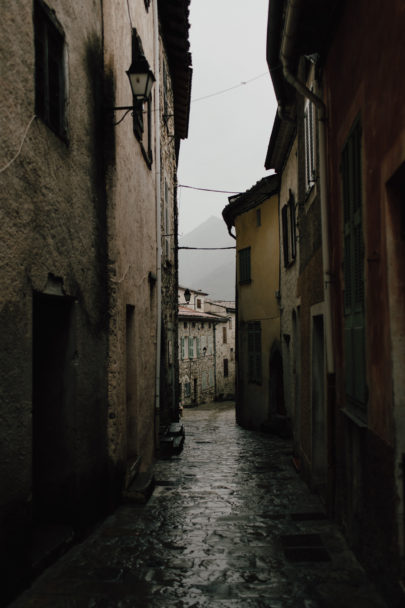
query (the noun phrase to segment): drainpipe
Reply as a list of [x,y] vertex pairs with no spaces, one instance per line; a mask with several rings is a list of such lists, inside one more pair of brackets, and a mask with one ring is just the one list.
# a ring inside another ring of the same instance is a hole
[[280,57],[282,65],[284,78],[293,86],[300,95],[310,100],[318,108],[319,144],[319,176],[322,232],[322,255],[325,310],[325,336],[326,344],[327,372],[331,375],[334,371],[334,357],[332,339],[332,321],[331,317],[330,276],[329,239],[327,213],[327,201],[326,156],[325,133],[326,107],[322,99],[312,91],[290,71],[289,64],[293,56],[293,43],[298,27],[301,7],[305,4],[302,0],[289,0],[287,10],[280,52]]
[[155,82],[155,141],[156,145],[155,152],[155,177],[156,199],[156,234],[157,242],[156,255],[157,277],[156,285],[157,305],[156,357],[155,390],[155,438],[156,446],[158,445],[160,418],[160,380],[161,360],[162,306],[162,296],[161,292],[162,280],[162,274],[161,261],[162,257],[161,230],[161,177],[160,110],[160,59],[159,36],[159,24],[157,0],[154,0],[153,6],[154,30],[154,37],[155,64],[154,69],[156,81]]

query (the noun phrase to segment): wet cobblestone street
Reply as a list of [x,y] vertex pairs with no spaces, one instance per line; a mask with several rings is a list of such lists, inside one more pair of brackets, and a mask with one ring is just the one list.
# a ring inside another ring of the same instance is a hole
[[156,462],[156,488],[146,505],[124,504],[81,544],[74,547],[38,579],[31,588],[12,604],[13,608],[56,608],[207,607],[260,608],[385,608],[384,604],[349,550],[337,527],[325,518],[318,498],[310,492],[292,466],[290,442],[271,435],[247,431],[236,425],[232,403],[222,403],[184,411],[183,422],[187,433],[183,452],[170,460]]

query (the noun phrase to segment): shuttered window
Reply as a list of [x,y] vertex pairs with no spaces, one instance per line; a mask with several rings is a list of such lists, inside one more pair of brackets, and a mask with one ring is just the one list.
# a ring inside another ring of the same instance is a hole
[[282,208],[282,228],[283,248],[284,266],[287,267],[293,263],[296,257],[296,230],[295,207],[295,201],[294,196],[290,189],[290,194],[288,202]]
[[305,183],[307,192],[311,188],[315,181],[316,174],[315,157],[315,111],[313,103],[308,100],[306,100],[304,112],[304,134],[305,156]]
[[258,321],[248,323],[248,382],[261,384],[262,380],[262,363],[261,340],[261,323]]
[[64,34],[54,14],[42,0],[35,0],[34,7],[35,51],[35,100],[36,114],[42,118],[47,125],[61,137],[66,138],[66,121],[65,108],[66,74],[64,56],[65,39]]
[[247,282],[251,281],[251,248],[247,247],[239,251],[239,283]]
[[364,416],[366,412],[367,395],[365,349],[365,316],[364,293],[364,249],[362,216],[361,139],[361,124],[357,121],[343,149],[341,162],[344,222],[344,323],[345,345],[345,372],[347,404],[359,414]]

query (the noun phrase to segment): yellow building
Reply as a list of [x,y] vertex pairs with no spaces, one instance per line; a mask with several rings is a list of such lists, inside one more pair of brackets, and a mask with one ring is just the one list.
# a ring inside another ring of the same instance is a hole
[[284,423],[285,418],[280,340],[279,276],[280,272],[278,202],[279,180],[277,175],[272,175],[262,179],[248,191],[229,198],[229,203],[222,212],[230,234],[233,226],[236,232],[237,252],[236,292],[237,296],[237,372],[236,415],[238,423],[249,428],[277,428]]

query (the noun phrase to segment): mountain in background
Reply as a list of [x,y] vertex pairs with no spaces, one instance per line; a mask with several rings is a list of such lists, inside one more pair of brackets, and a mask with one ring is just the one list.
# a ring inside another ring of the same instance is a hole
[[[225,250],[206,251],[179,250],[179,282],[181,286],[198,289],[209,294],[210,299],[235,301],[235,262],[236,256],[235,249]],[[212,216],[193,230],[179,239],[179,247],[235,247],[236,241],[229,234],[223,219]]]

